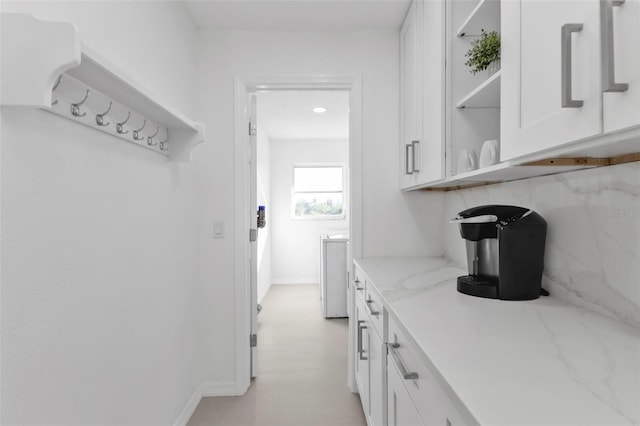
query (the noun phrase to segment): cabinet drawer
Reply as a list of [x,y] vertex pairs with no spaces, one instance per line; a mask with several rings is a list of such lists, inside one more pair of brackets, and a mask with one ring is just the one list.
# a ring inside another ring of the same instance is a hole
[[441,398],[439,386],[430,370],[420,357],[420,349],[416,347],[394,318],[389,318],[388,340],[389,362],[394,364],[387,368],[396,368],[402,373],[405,386],[421,417],[426,425],[441,424],[445,416],[440,403]]
[[354,276],[353,280],[354,292],[356,296],[359,294],[363,296],[365,291],[365,276],[362,270],[358,266],[354,264]]
[[365,288],[365,303],[371,319],[371,324],[381,338],[385,337],[384,331],[383,310],[384,310],[381,296],[379,294],[371,284],[367,280]]

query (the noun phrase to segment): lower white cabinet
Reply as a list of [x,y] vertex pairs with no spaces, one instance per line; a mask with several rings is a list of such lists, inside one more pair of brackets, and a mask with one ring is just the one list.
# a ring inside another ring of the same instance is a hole
[[476,425],[477,423],[468,415],[459,402],[455,404],[436,378],[422,350],[415,344],[410,335],[398,321],[388,313],[384,299],[374,286],[366,277],[365,272],[356,265],[353,284],[351,288],[354,304],[355,346],[354,357],[355,379],[368,426],[416,426],[420,425],[449,426]]
[[385,426],[385,408],[384,403],[386,394],[385,390],[386,378],[386,348],[380,335],[373,328],[369,335],[369,380],[370,392],[369,399],[370,403],[369,416],[369,426]]
[[355,378],[364,412],[366,417],[369,417],[370,406],[369,395],[369,325],[367,319],[366,310],[363,297],[362,298],[356,290],[355,299],[356,300],[355,307],[356,340],[355,363]]
[[396,426],[413,426],[418,425],[451,426],[474,425],[478,423],[463,414],[463,411],[454,404],[423,359],[422,351],[413,343],[408,334],[393,317],[388,317],[388,356],[387,360],[388,394],[387,404],[388,424]]
[[382,317],[384,312],[380,303],[378,308],[375,303],[379,303],[379,296],[367,287],[367,281],[362,282],[362,272],[356,269],[357,284],[354,280],[355,303],[356,339],[355,364],[355,371],[356,381],[368,426],[386,426],[386,348],[383,337],[384,333]]
[[404,378],[391,358],[387,358],[387,422],[388,426],[416,426],[425,424],[420,416],[416,407],[405,385]]

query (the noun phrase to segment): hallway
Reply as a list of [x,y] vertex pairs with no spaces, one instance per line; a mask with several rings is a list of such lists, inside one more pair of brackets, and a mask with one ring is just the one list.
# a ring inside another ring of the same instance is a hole
[[271,287],[262,304],[264,308],[258,317],[258,376],[252,383],[246,395],[239,397],[225,397],[203,398],[188,424],[192,426],[203,425],[244,426],[248,425],[263,426],[362,426],[366,424],[358,395],[351,393],[346,385],[347,369],[348,319],[324,319],[321,314],[318,287],[314,285],[276,285]]

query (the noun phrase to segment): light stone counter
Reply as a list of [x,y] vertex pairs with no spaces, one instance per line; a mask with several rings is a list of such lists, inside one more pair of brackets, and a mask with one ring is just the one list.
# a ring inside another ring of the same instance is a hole
[[472,416],[482,425],[601,425],[640,424],[640,330],[629,325],[556,299],[552,295],[532,301],[503,301],[479,298],[458,293],[456,289],[456,277],[467,273],[443,258],[366,258],[354,260],[365,272],[365,278],[382,294],[386,310],[400,322],[423,352],[426,361],[435,368],[447,393],[463,403]]

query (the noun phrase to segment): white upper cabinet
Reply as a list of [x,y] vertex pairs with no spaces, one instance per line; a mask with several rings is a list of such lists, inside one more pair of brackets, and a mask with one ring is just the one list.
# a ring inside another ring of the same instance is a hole
[[540,1],[532,0],[502,1],[502,75],[501,160],[508,160],[546,151],[598,136],[603,133],[635,126],[640,123],[640,100],[638,89],[640,69],[638,65],[639,50],[637,44],[640,39],[638,12],[638,0],[627,0],[616,6],[611,0]]
[[444,175],[445,111],[445,0],[426,1],[413,0],[401,31],[401,163],[401,188],[407,189],[443,179]]
[[401,164],[400,169],[401,173],[400,182],[402,188],[407,188],[413,186],[416,180],[415,174],[421,170],[421,166],[415,154],[422,140],[422,77],[422,57],[421,52],[422,30],[422,22],[419,18],[422,6],[422,1],[414,1],[411,5],[402,28],[400,36],[401,84],[401,136],[400,151]]
[[617,5],[610,1],[604,1],[600,3],[602,46],[607,51],[603,53],[602,75],[603,95],[603,131],[607,133],[632,127],[640,124],[640,0],[627,0]]
[[438,181],[444,178],[445,168],[445,121],[446,117],[445,100],[446,93],[445,86],[445,4],[444,0],[431,0],[423,2],[423,41],[422,58],[423,62],[422,87],[422,140],[416,153],[420,163],[420,170],[417,175],[417,184],[421,184]]

